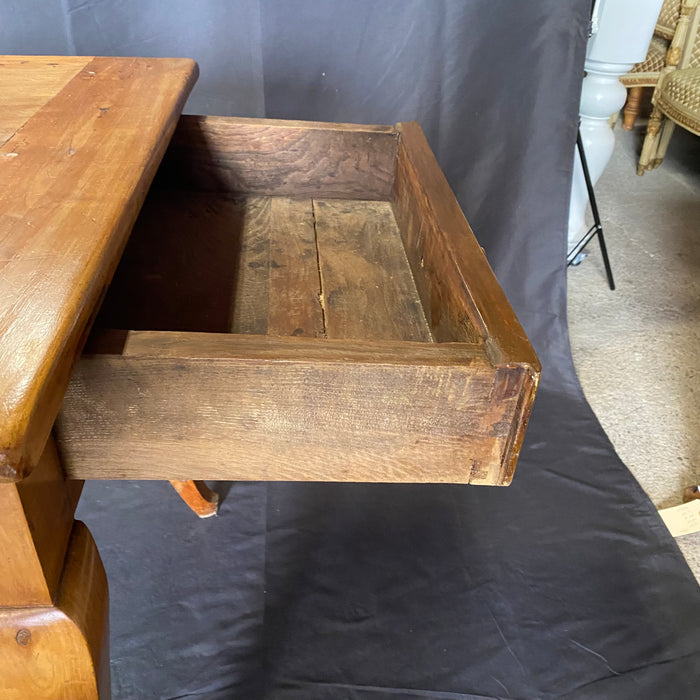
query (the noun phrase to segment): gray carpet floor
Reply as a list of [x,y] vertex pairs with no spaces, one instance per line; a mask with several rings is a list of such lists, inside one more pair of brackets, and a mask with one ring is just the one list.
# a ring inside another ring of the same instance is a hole
[[[636,174],[636,164],[646,126],[642,122],[631,133],[615,127],[616,145],[612,160],[595,187],[617,288],[609,291],[597,242],[589,244],[589,255],[580,266],[568,268],[568,309],[573,358],[587,398],[619,454],[658,508],[681,504],[683,487],[700,483],[700,264],[700,139],[677,127],[663,165],[639,178]],[[677,543],[700,582],[700,532],[678,538]]]

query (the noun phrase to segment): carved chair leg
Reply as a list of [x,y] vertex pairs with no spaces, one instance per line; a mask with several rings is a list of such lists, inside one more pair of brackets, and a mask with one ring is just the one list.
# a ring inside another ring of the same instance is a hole
[[675,123],[669,119],[665,119],[661,128],[658,145],[654,159],[651,165],[654,168],[658,167],[663,161],[666,154],[671,137],[675,128]]
[[643,90],[642,86],[636,86],[629,89],[626,103],[623,110],[623,129],[628,130],[628,131],[633,129],[635,124],[636,118],[639,112],[641,99]]
[[217,513],[218,503],[218,494],[208,488],[203,481],[185,480],[170,480],[171,484],[186,504],[190,507],[193,512],[201,518],[211,517]]
[[643,175],[646,170],[652,169],[658,146],[659,138],[659,133],[663,119],[663,115],[655,105],[650,117],[644,142],[637,170],[637,175]]
[[23,482],[0,484],[0,551],[5,564],[0,581],[0,696],[5,700],[95,700],[108,698],[110,693],[107,628],[108,614],[108,597],[106,576],[93,539],[84,524],[72,519],[83,482],[64,481],[53,442],[50,441],[39,464]]

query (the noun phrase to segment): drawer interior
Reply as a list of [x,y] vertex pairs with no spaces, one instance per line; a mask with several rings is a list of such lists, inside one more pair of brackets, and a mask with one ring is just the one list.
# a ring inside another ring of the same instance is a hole
[[99,316],[98,325],[110,328],[231,333],[328,338],[399,340],[431,342],[431,336],[390,202],[253,195],[236,197],[233,193],[154,189],[145,203]]
[[399,131],[394,128],[199,117],[183,117],[143,206],[97,320],[95,328],[228,333],[337,339],[483,343],[485,333],[478,327],[481,320],[450,251],[442,245],[419,185],[403,150]]

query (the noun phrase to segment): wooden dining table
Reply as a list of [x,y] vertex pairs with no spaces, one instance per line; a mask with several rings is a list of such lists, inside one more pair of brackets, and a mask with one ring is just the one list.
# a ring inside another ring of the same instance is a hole
[[202,480],[303,480],[504,484],[511,482],[540,373],[540,364],[416,123],[370,126],[180,116],[199,71],[194,60],[174,58],[0,56],[0,697],[19,700],[109,697],[108,592],[105,570],[90,532],[74,516],[84,479],[169,479],[198,515],[212,515],[215,499]]

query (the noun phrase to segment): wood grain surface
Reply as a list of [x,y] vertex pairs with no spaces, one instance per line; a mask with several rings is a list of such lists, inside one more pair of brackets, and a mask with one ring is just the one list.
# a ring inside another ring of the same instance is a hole
[[[111,277],[142,202],[197,73],[196,63],[182,59],[94,58],[0,148],[0,367],[0,480],[16,480],[28,474],[39,459],[69,379],[70,370],[100,296]],[[5,101],[23,101],[21,94],[4,96]],[[66,64],[75,67],[74,59]]]
[[108,601],[106,576],[94,541],[84,524],[76,521],[73,527],[62,577],[54,604],[0,609],[0,697],[6,700],[107,700],[110,696],[110,683],[108,641]]
[[519,363],[529,366],[535,375],[540,372],[540,363],[526,335],[486,259],[418,124],[411,122],[397,125],[400,135],[396,180],[394,184],[394,204],[398,225],[405,237],[407,253],[436,341],[474,339],[475,334],[483,339],[490,357],[495,365]]
[[311,201],[279,197],[232,198],[222,193],[166,191],[153,191],[144,206],[98,317],[97,325],[106,328],[244,333],[319,337],[324,335],[322,312],[319,299],[320,287]]
[[487,261],[418,124],[411,122],[396,125],[400,134],[395,182],[393,188],[393,206],[408,258],[431,331],[437,342],[456,341],[483,342],[487,355],[497,372],[523,373],[522,391],[512,422],[511,431],[500,469],[493,483],[507,484],[511,482],[531,412],[541,370],[540,363],[525,333]]
[[342,200],[314,200],[313,204],[326,332],[327,337],[356,339],[432,341],[391,206],[388,202],[366,202]]
[[247,333],[286,336],[412,340],[429,342],[431,338],[389,202],[337,200],[317,200],[254,196],[235,199],[220,193],[196,193],[156,190],[148,197],[96,323],[105,328]]
[[100,350],[92,354],[111,354],[125,356],[159,358],[227,359],[231,357],[243,357],[255,361],[279,360],[281,363],[303,359],[313,362],[349,362],[379,364],[391,364],[400,355],[402,364],[435,367],[486,362],[482,346],[477,344],[457,343],[422,343],[401,341],[326,339],[322,342],[309,338],[205,333],[139,331],[106,332],[106,343],[102,345],[99,331],[93,341]]
[[56,427],[67,474],[74,478],[221,479],[492,483],[501,466],[525,376],[520,372],[495,373],[477,347],[406,342],[380,343],[247,336],[159,333],[129,334],[126,355],[86,356],[78,364]]
[[390,197],[394,174],[398,132],[392,127],[255,119],[182,116],[159,174],[159,183],[181,189],[224,191],[237,194],[386,200]]
[[0,607],[50,605],[56,593],[64,562],[68,541],[73,525],[73,516],[82,487],[82,482],[65,482],[53,441],[49,440],[39,463],[29,477],[18,483],[0,483],[0,559],[2,563],[0,579]]
[[244,333],[322,337],[324,333],[324,321],[319,297],[320,287],[312,206],[311,201],[277,197],[250,197],[246,203],[246,223],[243,236],[233,301],[233,309],[230,331],[236,333]]
[[22,125],[51,99],[58,94],[67,83],[91,61],[92,57],[15,56],[0,56],[0,147],[4,144]]
[[38,464],[29,476],[19,483],[0,483],[0,666],[0,697],[19,700],[90,699],[109,697],[109,667],[107,655],[107,590],[105,574],[92,538],[82,523],[76,523],[73,518],[83,481],[67,481],[62,472],[54,442],[50,439]]

